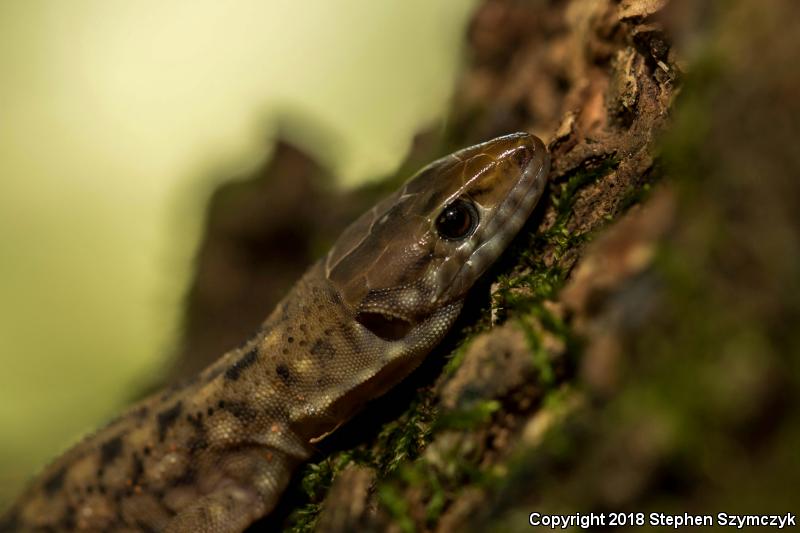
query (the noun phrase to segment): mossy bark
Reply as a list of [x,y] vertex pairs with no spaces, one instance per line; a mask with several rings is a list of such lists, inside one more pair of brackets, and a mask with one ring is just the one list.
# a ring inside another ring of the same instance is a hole
[[[800,426],[797,419],[800,342],[794,330],[800,317],[800,155],[788,144],[798,138],[800,79],[796,69],[800,5],[790,0],[762,3],[743,0],[728,2],[574,0],[557,2],[489,0],[477,10],[469,32],[469,64],[460,83],[444,136],[423,135],[399,176],[438,153],[512,131],[533,131],[547,142],[554,161],[548,194],[520,235],[476,292],[455,332],[414,376],[322,444],[318,458],[301,472],[275,515],[253,526],[253,530],[379,531],[528,530],[528,513],[643,512],[690,514],[789,512],[800,480]],[[347,202],[319,202],[345,206],[333,214],[307,213],[310,227],[323,215],[332,232],[381,191],[354,192]],[[205,251],[224,265],[225,250],[214,252],[214,230],[236,207],[211,217]],[[223,236],[230,242],[270,243],[245,224]],[[201,263],[192,316],[203,317],[204,273],[210,263]],[[311,163],[297,159],[292,172],[319,175]],[[223,304],[235,309],[243,295],[220,293]],[[280,170],[283,148],[261,179]],[[242,260],[250,280],[259,269]],[[273,303],[262,297],[262,313]]]

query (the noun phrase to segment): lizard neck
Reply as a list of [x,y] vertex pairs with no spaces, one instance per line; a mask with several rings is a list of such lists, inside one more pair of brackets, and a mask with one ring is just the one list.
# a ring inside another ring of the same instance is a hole
[[232,414],[231,434],[238,434],[249,442],[256,441],[302,459],[310,453],[309,444],[333,430],[369,400],[383,393],[413,370],[425,355],[441,338],[459,312],[460,302],[447,306],[415,325],[404,338],[393,340],[382,339],[356,321],[354,312],[346,307],[336,290],[324,275],[323,263],[317,263],[304,276],[264,323],[258,334],[241,348],[228,354],[201,375],[201,381],[208,381],[207,392],[200,388],[193,399],[208,405],[215,405]]

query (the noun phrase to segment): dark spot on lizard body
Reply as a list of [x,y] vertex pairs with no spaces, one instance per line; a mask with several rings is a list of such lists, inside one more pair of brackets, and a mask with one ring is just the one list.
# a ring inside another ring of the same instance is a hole
[[132,457],[132,466],[130,480],[132,486],[138,485],[141,478],[144,473],[144,465],[141,459],[137,453],[134,453]]
[[283,382],[288,385],[292,383],[295,379],[291,372],[286,364],[282,363],[277,365],[276,372]]
[[229,412],[235,417],[244,423],[252,423],[258,416],[258,412],[243,402],[232,402],[230,401],[225,403],[222,407]]
[[103,443],[100,448],[100,462],[101,468],[105,467],[121,455],[123,449],[124,443],[121,435],[118,435]]
[[75,517],[76,513],[75,508],[71,505],[67,505],[62,516],[60,520],[59,527],[65,530],[69,531],[74,530],[76,526]]
[[157,414],[157,421],[159,440],[163,442],[165,438],[167,430],[176,422],[182,411],[182,402],[179,401],[171,407]]
[[333,347],[330,342],[325,339],[318,339],[313,345],[310,350],[310,354],[321,360],[326,360],[330,358],[334,355],[334,351]]
[[62,467],[49,478],[45,481],[43,486],[44,490],[47,495],[52,496],[56,494],[63,486],[67,470],[66,471],[66,467]]
[[187,415],[186,419],[191,424],[195,431],[195,435],[190,440],[188,444],[189,450],[193,453],[199,450],[205,449],[208,447],[208,443],[205,424],[203,422],[203,414],[199,412],[195,416]]
[[227,380],[235,381],[239,379],[243,371],[255,363],[258,357],[258,349],[253,348],[235,362],[226,370],[224,375]]

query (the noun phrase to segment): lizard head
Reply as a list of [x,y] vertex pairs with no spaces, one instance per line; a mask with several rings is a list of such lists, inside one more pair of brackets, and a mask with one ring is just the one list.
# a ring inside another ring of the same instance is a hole
[[543,191],[549,169],[549,155],[540,139],[525,133],[517,133],[497,138],[456,152],[430,164],[413,176],[398,190],[364,214],[345,230],[325,259],[325,273],[357,320],[380,337],[389,339],[400,338],[412,327],[443,308],[461,303],[472,284],[497,258],[528,217]]

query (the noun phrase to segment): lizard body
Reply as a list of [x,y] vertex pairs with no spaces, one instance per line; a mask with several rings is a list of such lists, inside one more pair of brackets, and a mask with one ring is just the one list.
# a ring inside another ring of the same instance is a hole
[[0,522],[0,531],[150,531],[219,533],[238,532],[273,509],[296,467],[311,456],[314,444],[367,403],[407,376],[441,339],[457,317],[468,289],[496,258],[525,221],[541,195],[549,168],[549,156],[540,140],[528,134],[513,134],[456,152],[429,165],[348,227],[327,255],[310,268],[265,321],[257,334],[242,346],[230,352],[188,382],[148,397],[64,454],[41,473]]

